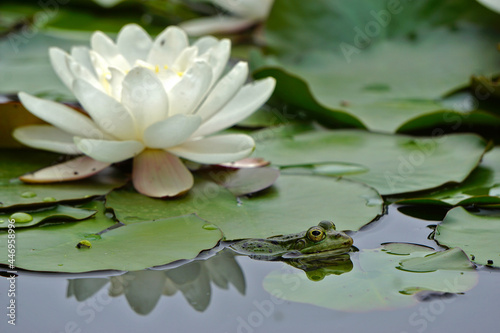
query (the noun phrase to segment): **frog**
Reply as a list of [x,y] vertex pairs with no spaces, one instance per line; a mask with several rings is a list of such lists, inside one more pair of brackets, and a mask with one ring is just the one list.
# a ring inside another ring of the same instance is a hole
[[353,239],[344,232],[336,230],[335,224],[331,221],[323,220],[316,226],[312,226],[306,231],[294,234],[284,235],[279,235],[263,239],[249,239],[236,242],[228,246],[237,253],[247,255],[253,259],[264,260],[270,260],[293,259],[308,257],[319,257],[337,255],[343,254],[349,252],[353,244]]

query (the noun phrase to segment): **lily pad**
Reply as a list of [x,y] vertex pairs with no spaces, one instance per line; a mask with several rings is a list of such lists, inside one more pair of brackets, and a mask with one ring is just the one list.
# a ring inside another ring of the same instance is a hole
[[106,199],[106,207],[113,209],[118,220],[123,223],[130,224],[139,221],[171,217],[195,213],[203,219],[217,225],[223,232],[227,240],[250,238],[266,238],[274,235],[295,233],[303,231],[323,220],[333,220],[338,230],[357,230],[380,215],[383,210],[383,201],[375,190],[363,184],[343,179],[314,176],[283,175],[268,189],[250,197],[242,197],[238,200],[228,190],[209,181],[198,179],[187,195],[181,198],[166,200],[155,199],[143,196],[130,189],[121,189],[111,192]]
[[[16,246],[15,267],[35,271],[69,272],[73,273],[102,270],[141,270],[149,267],[166,264],[178,260],[195,258],[201,250],[213,248],[221,238],[221,232],[216,228],[206,228],[206,222],[193,215],[170,218],[153,221],[145,221],[116,228],[99,235],[97,233],[115,224],[115,221],[104,214],[102,204],[96,203],[97,207],[100,211],[94,218],[75,223],[68,223],[16,230]],[[7,237],[9,233],[0,230],[0,263],[8,265]],[[91,242],[91,248],[77,248],[77,244],[83,240]]]
[[260,191],[272,185],[278,178],[280,174],[278,169],[266,167],[262,167],[260,168],[254,168],[234,169],[224,168],[217,170],[208,171],[208,176],[214,181],[227,189],[236,196],[239,196]]
[[438,243],[447,247],[460,247],[467,253],[472,261],[479,264],[500,267],[500,216],[480,216],[469,213],[463,207],[456,207],[448,212],[445,218],[437,227],[434,236],[434,238]]
[[297,135],[292,138],[280,138],[262,141],[257,146],[253,155],[271,161],[273,165],[284,167],[303,165],[307,163],[312,165],[324,163],[338,162],[358,164],[368,169],[366,173],[359,173],[346,176],[347,178],[363,182],[375,188],[383,195],[418,191],[436,187],[452,182],[462,182],[478,164],[486,148],[486,142],[478,136],[471,134],[457,134],[432,137],[414,137],[402,135],[387,135],[354,130],[337,130],[335,131],[316,131]]
[[500,147],[496,147],[485,154],[480,164],[470,175],[466,180],[457,185],[425,193],[420,193],[404,199],[397,200],[397,204],[418,205],[434,205],[451,207],[457,205],[465,206],[468,205],[485,205],[500,204]]
[[[453,11],[441,1],[407,2],[326,0],[320,3],[295,0],[276,0],[265,30],[266,41],[271,54],[254,75],[258,78],[271,75],[277,78],[276,96],[293,105],[304,108],[320,120],[329,125],[341,120],[338,116],[339,112],[359,119],[363,125],[372,130],[394,132],[403,124],[421,115],[446,109],[439,101],[444,96],[468,85],[472,74],[489,76],[499,72],[498,55],[495,47],[498,40],[496,29],[497,16],[473,1],[459,1],[453,4]],[[296,96],[310,93],[315,101],[306,105],[297,103]],[[442,47],[442,40],[447,40],[446,47]]]
[[89,41],[89,33],[79,33],[67,34],[52,32],[40,32],[27,35],[20,32],[15,32],[8,35],[0,41],[0,74],[2,78],[0,81],[0,93],[4,94],[9,93],[17,94],[20,90],[28,93],[55,99],[59,99],[71,101],[76,99],[69,90],[60,80],[55,73],[50,63],[48,52],[49,47],[59,47],[68,51],[72,45],[88,45]]
[[0,229],[4,228],[8,228],[8,220],[15,220],[15,227],[18,228],[29,227],[45,221],[54,220],[77,221],[87,219],[94,215],[98,211],[83,209],[61,205],[56,205],[58,206],[44,208],[33,211],[28,210],[24,210],[20,213],[26,214],[29,217],[25,220],[18,221],[13,214],[19,214],[19,212],[4,213],[0,213]]
[[43,152],[32,150],[1,150],[0,153],[0,209],[24,207],[35,204],[40,205],[53,205],[54,203],[81,200],[94,196],[104,195],[113,189],[122,186],[128,181],[128,177],[118,170],[113,168],[109,168],[92,177],[78,181],[47,184],[30,184],[24,183],[16,178],[24,173],[35,170],[42,167],[49,166],[59,156],[56,154]]
[[[477,273],[464,253],[458,249],[437,253],[430,249],[425,247],[415,250],[415,245],[409,243],[408,250],[403,250],[404,244],[399,244],[399,249],[406,253],[402,255],[392,253],[383,248],[367,250],[351,254],[351,258],[355,263],[352,271],[339,275],[329,275],[320,281],[311,281],[301,272],[291,272],[275,271],[266,276],[263,283],[265,289],[276,297],[290,301],[311,304],[330,309],[353,312],[360,312],[392,309],[411,306],[419,301],[410,295],[426,290],[451,293],[460,293],[472,289],[477,282]],[[434,259],[438,254],[447,256],[452,259],[443,270],[440,261]],[[423,273],[420,266],[413,270],[416,266],[413,261],[418,259],[420,265],[427,268]],[[451,256],[446,252],[452,252]]]

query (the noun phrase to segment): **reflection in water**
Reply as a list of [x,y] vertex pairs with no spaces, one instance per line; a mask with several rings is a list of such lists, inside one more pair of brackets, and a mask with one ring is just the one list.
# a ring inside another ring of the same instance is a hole
[[[205,260],[196,260],[168,270],[148,270],[128,272],[122,275],[105,278],[82,278],[69,280],[67,292],[67,297],[75,297],[77,301],[82,302],[93,296],[110,282],[108,293],[110,297],[117,297],[124,296],[132,309],[138,314],[147,315],[154,309],[162,295],[171,296],[180,291],[189,304],[197,311],[201,312],[207,309],[211,299],[211,283],[222,289],[228,289],[231,284],[238,290],[240,294],[244,295],[246,286],[243,273],[235,258],[235,253],[227,248]],[[281,259],[284,263],[304,271],[309,279],[313,281],[319,281],[330,274],[339,275],[351,271],[353,267],[349,254],[327,256],[301,256],[293,258]]]
[[207,260],[197,260],[172,269],[162,271],[150,270],[128,272],[122,275],[108,278],[86,278],[69,280],[67,297],[75,296],[78,301],[84,301],[96,293],[109,282],[111,282],[108,292],[111,297],[119,297],[124,295],[132,309],[137,313],[143,315],[149,314],[155,307],[162,295],[171,296],[180,291],[191,306],[198,311],[203,311],[208,307],[211,297],[211,283],[222,289],[228,289],[231,283],[241,294],[245,294],[246,286],[242,270],[235,259],[233,251],[223,250]]
[[327,257],[318,257],[310,259],[306,257],[302,258],[290,259],[282,260],[286,263],[296,268],[303,270],[311,281],[320,281],[329,275],[338,275],[352,271],[353,264],[348,253],[337,255]]

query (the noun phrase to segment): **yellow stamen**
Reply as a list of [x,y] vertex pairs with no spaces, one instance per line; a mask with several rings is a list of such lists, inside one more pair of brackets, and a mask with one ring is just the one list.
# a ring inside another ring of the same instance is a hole
[[159,67],[157,64],[155,67],[155,72],[158,73],[159,73]]
[[167,70],[169,68],[168,65],[164,65],[164,69]]
[[183,72],[177,72],[178,77],[179,76],[182,76],[183,74]]

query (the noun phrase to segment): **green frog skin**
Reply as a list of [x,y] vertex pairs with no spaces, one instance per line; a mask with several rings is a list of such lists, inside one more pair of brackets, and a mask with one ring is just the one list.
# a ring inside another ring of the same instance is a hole
[[254,259],[267,260],[276,260],[282,258],[298,258],[302,256],[333,255],[349,252],[353,243],[353,239],[343,232],[336,230],[333,222],[329,221],[322,221],[316,226],[314,226],[303,232],[295,234],[275,236],[264,239],[250,239],[237,242],[229,246],[237,253],[248,255]]

